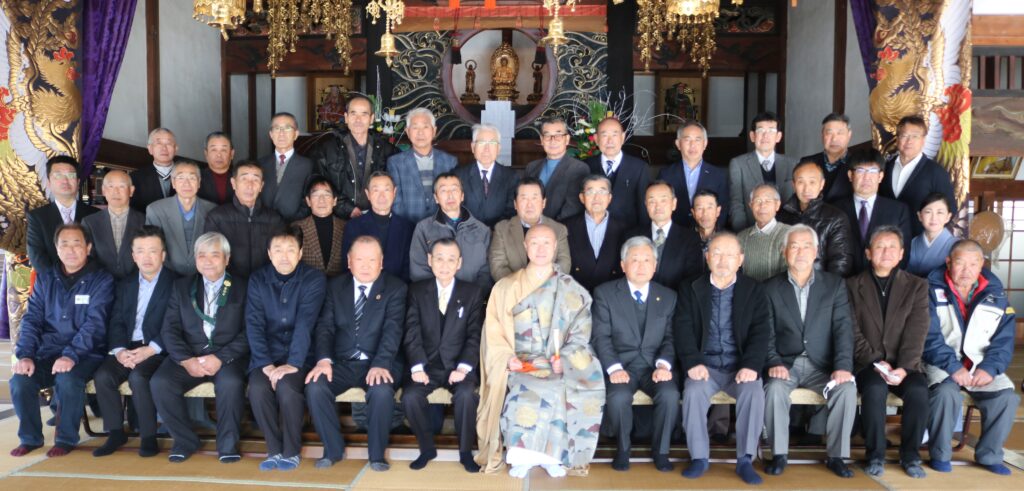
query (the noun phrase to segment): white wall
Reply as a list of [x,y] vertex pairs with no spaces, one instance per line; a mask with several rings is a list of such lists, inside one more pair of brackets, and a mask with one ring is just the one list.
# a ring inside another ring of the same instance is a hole
[[743,102],[744,104],[744,77],[740,76],[733,77],[711,76],[708,83],[708,105],[710,109],[708,113],[707,128],[709,137],[735,137],[744,131],[745,124]]
[[273,147],[269,135],[269,122],[273,113],[273,109],[271,106],[271,78],[269,74],[256,74],[256,112],[255,117],[257,131],[256,132],[257,141],[256,154],[250,157],[257,158],[264,154],[271,152]]
[[[303,76],[288,77],[282,76],[276,79],[275,90],[275,107],[272,112],[288,112],[295,115],[300,133],[305,133],[309,132],[307,115],[308,111],[307,98],[307,78]],[[265,123],[258,126],[261,130],[265,127],[269,128],[269,120]]]
[[145,2],[138,2],[136,8],[126,50],[115,85],[103,134],[104,138],[134,145],[145,146],[148,134],[147,121],[148,116],[146,72]]
[[236,160],[255,158],[249,155],[249,136],[248,75],[242,74],[240,75],[230,75],[230,88],[231,134]]
[[1024,14],[1024,2],[1017,0],[974,0],[973,11],[974,15],[1019,15]]
[[833,91],[830,81],[833,70],[834,35],[834,1],[804,1],[796,8],[789,8],[786,70],[785,145],[784,153],[795,158],[821,151],[820,124],[823,117],[831,112]]

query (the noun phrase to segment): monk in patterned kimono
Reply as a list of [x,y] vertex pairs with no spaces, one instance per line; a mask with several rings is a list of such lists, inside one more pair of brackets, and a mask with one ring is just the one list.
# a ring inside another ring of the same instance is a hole
[[[542,466],[550,476],[586,475],[597,444],[605,397],[603,370],[591,346],[591,296],[569,275],[555,268],[557,241],[554,230],[541,223],[530,228],[525,237],[525,246],[529,262],[527,267],[504,278],[495,285],[488,303],[482,339],[481,398],[477,420],[480,453],[475,457],[485,473],[499,472],[508,462],[512,477],[524,478],[534,466]],[[503,460],[503,445],[508,449]]]

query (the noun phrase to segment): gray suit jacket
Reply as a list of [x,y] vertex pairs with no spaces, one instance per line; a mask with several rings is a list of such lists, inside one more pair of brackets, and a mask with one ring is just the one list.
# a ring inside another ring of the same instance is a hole
[[82,221],[82,225],[88,230],[93,240],[92,257],[100,262],[104,269],[112,275],[116,281],[120,281],[133,273],[137,269],[131,254],[131,241],[136,231],[145,224],[145,214],[129,208],[120,250],[115,249],[115,243],[112,230],[109,210],[102,210],[86,217]]
[[[545,189],[546,204],[543,214],[559,221],[563,221],[568,218],[584,211],[583,205],[579,199],[580,187],[583,180],[590,172],[589,166],[583,162],[566,155],[561,160],[550,177]],[[529,163],[526,168],[524,176],[539,178],[547,159],[540,159]]]
[[[508,275],[525,267],[528,262],[524,243],[525,237],[521,220],[516,215],[495,225],[491,240],[489,255],[489,261],[492,278],[495,282]],[[571,270],[571,257],[568,242],[568,232],[565,226],[545,216],[541,222],[555,229],[557,241],[557,264],[562,272],[568,274]]]
[[814,271],[814,280],[808,295],[805,319],[801,319],[798,300],[786,271],[768,280],[764,284],[769,302],[771,337],[765,364],[766,368],[782,365],[790,369],[796,357],[805,351],[812,364],[828,373],[837,370],[853,371],[854,340],[853,331],[853,322],[846,285],[842,277],[823,271]]
[[264,184],[260,195],[265,207],[276,210],[284,219],[287,224],[309,215],[309,211],[304,202],[306,183],[314,168],[313,161],[295,152],[287,161],[283,178],[277,183],[277,170],[276,153],[272,153],[259,158],[258,162],[263,170]]
[[[155,201],[147,207],[146,216],[146,224],[159,226],[163,231],[167,245],[167,259],[165,264],[180,276],[190,276],[196,273],[194,254],[192,248],[187,246],[179,205],[176,196]],[[205,231],[205,218],[217,205],[197,197],[195,205],[196,209],[194,235],[195,240]]]
[[[729,215],[733,231],[741,231],[755,223],[749,204],[750,193],[756,186],[765,183],[761,171],[760,160],[755,151],[732,158],[729,165],[730,198]],[[795,159],[776,153],[774,159],[777,186],[783,203],[793,194],[792,174],[797,163]]]
[[592,343],[604,370],[618,363],[633,374],[644,373],[655,368],[656,361],[661,359],[675,366],[675,354],[672,323],[677,297],[675,292],[659,284],[651,282],[648,290],[646,315],[642,335],[633,295],[625,278],[600,284],[594,291],[592,311],[593,317]]

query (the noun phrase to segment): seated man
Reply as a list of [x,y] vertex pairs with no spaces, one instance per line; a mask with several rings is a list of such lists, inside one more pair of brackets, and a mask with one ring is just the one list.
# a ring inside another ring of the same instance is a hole
[[572,268],[570,273],[577,282],[590,292],[600,284],[622,277],[618,262],[621,246],[627,237],[627,224],[609,212],[609,205],[613,200],[609,178],[601,174],[587,176],[584,180],[578,197],[584,205],[584,212],[566,220],[565,225],[567,229]]
[[347,257],[354,240],[362,236],[374,236],[383,247],[383,265],[384,271],[404,281],[408,281],[410,268],[409,255],[415,224],[392,212],[396,193],[394,182],[390,175],[382,171],[376,171],[369,176],[365,192],[370,204],[369,210],[346,223],[342,244],[342,255]]
[[933,271],[928,278],[932,318],[922,357],[930,386],[929,448],[932,468],[941,472],[950,472],[951,444],[953,429],[963,403],[961,388],[967,391],[981,412],[981,433],[974,452],[975,462],[999,476],[1012,473],[1003,463],[1003,446],[1012,428],[1020,398],[1006,372],[1013,356],[1015,332],[1015,311],[1009,304],[1002,283],[991,271],[983,267],[985,259],[980,245],[972,240],[961,240],[951,250],[945,267]]
[[918,449],[927,423],[927,415],[918,408],[927,407],[927,383],[921,362],[921,355],[930,324],[928,305],[928,286],[926,281],[898,268],[903,256],[903,238],[899,229],[889,224],[874,230],[866,253],[871,269],[847,280],[854,319],[855,358],[857,384],[862,395],[861,410],[861,427],[866,446],[867,466],[864,471],[877,477],[883,473],[886,448],[886,399],[890,392],[902,397],[905,407],[900,421],[901,433],[900,460],[910,477],[924,477]]
[[79,443],[79,424],[84,412],[86,384],[103,361],[106,325],[114,298],[114,283],[112,277],[95,262],[89,260],[91,242],[83,226],[72,223],[58,226],[53,238],[60,263],[38,276],[20,326],[20,332],[14,351],[15,361],[10,382],[11,397],[19,422],[18,433],[20,445],[11,451],[11,456],[20,457],[42,446],[44,442],[39,404],[39,390],[53,386],[58,415],[54,447],[47,452],[48,457],[64,456]]
[[456,278],[462,263],[460,247],[454,238],[442,238],[433,242],[427,257],[434,277],[411,284],[409,291],[403,346],[408,362],[411,366],[411,377],[403,386],[402,403],[411,427],[416,435],[421,455],[409,465],[414,470],[423,469],[437,454],[433,439],[433,423],[427,398],[436,388],[443,387],[452,393],[456,432],[459,440],[460,462],[468,472],[476,473],[481,469],[473,460],[472,449],[476,439],[476,412],[479,399],[475,392],[479,380],[476,369],[479,359],[484,299],[481,288],[473,283]]
[[853,337],[847,290],[841,277],[822,271],[813,271],[817,250],[817,237],[812,228],[801,224],[793,227],[787,232],[785,254],[788,271],[765,281],[771,314],[772,340],[765,363],[767,368],[765,426],[768,440],[772,447],[773,460],[765,468],[768,474],[781,475],[786,467],[789,444],[791,393],[795,388],[808,388],[820,394],[832,383],[827,395],[827,467],[840,477],[850,478],[853,474],[843,461],[850,456],[850,437],[856,412],[856,388],[853,383]]
[[[677,291],[685,279],[701,273],[703,266],[700,238],[692,228],[675,222],[673,216],[677,206],[677,199],[672,187],[665,181],[653,181],[646,190],[646,206],[651,225],[642,225],[634,230],[631,235],[646,236],[652,240],[656,248],[656,256],[658,260],[653,281]],[[672,260],[665,259],[666,252],[672,254]]]
[[668,458],[669,446],[678,411],[680,395],[677,380],[671,371],[675,356],[672,334],[672,319],[677,297],[674,291],[651,281],[657,262],[656,250],[649,238],[638,236],[627,240],[621,250],[621,265],[626,277],[602,284],[594,291],[593,324],[593,345],[606,372],[607,412],[611,433],[616,436],[617,450],[612,466],[616,470],[628,470],[631,444],[630,435],[633,428],[633,394],[641,389],[654,399],[654,417],[651,453],[657,470],[667,472],[674,468]]
[[344,267],[341,249],[343,233],[346,222],[332,213],[337,200],[333,186],[329,180],[321,176],[313,175],[308,183],[306,193],[306,203],[311,211],[311,215],[291,224],[301,230],[304,244],[302,262],[326,274],[330,278],[342,274]]
[[348,254],[348,266],[351,273],[333,278],[328,285],[328,293],[317,324],[314,342],[317,363],[306,377],[306,398],[314,425],[324,446],[323,457],[314,464],[318,468],[328,468],[344,458],[345,446],[335,405],[335,397],[353,387],[365,389],[368,408],[368,446],[370,466],[374,471],[386,471],[391,467],[384,457],[393,413],[395,389],[401,382],[402,368],[398,353],[402,337],[407,287],[401,280],[383,272],[383,251],[379,241],[371,236],[362,236],[355,239]]
[[744,255],[735,235],[722,232],[711,239],[705,256],[711,271],[683,285],[680,289],[674,320],[673,334],[676,352],[682,369],[687,371],[683,394],[682,418],[692,462],[682,475],[693,480],[708,471],[709,445],[707,415],[712,396],[720,389],[736,399],[736,472],[746,484],[759,484],[763,480],[752,467],[752,458],[756,454],[763,424],[765,397],[759,374],[763,369],[770,339],[770,321],[767,295],[760,284],[738,272]]
[[268,458],[258,466],[263,471],[278,469],[286,471],[297,468],[300,460],[302,426],[305,413],[304,378],[311,364],[310,350],[311,338],[325,296],[326,276],[321,272],[301,262],[303,245],[301,233],[295,228],[273,234],[268,245],[268,254],[271,263],[259,269],[250,277],[245,314],[247,337],[251,353],[248,394],[254,417],[265,438]]
[[154,457],[159,451],[156,438],[157,426],[157,414],[150,388],[150,380],[166,356],[162,346],[161,333],[169,298],[177,275],[163,264],[167,256],[162,232],[157,226],[142,226],[126,246],[130,246],[138,272],[136,276],[126,278],[117,285],[116,297],[108,326],[106,339],[110,354],[94,375],[96,394],[108,439],[104,444],[93,451],[93,456],[108,456],[127,442],[124,427],[124,413],[119,386],[127,380],[132,391],[132,401],[136,412],[141,443],[138,453],[143,457]]
[[755,187],[751,193],[749,203],[755,224],[737,234],[745,254],[743,273],[758,281],[764,281],[786,270],[787,266],[782,250],[785,246],[785,238],[790,226],[778,222],[775,217],[781,205],[779,192],[773,184],[762,184]]
[[168,355],[151,380],[151,388],[158,411],[174,441],[169,459],[173,464],[183,462],[199,449],[201,442],[191,427],[186,412],[185,392],[205,382],[214,382],[216,396],[216,442],[220,463],[238,462],[241,457],[238,451],[239,427],[244,407],[245,370],[248,363],[249,349],[244,326],[244,307],[246,300],[246,280],[231,277],[226,271],[231,255],[231,246],[221,233],[207,232],[196,239],[194,252],[198,274],[181,278],[175,282],[167,308],[167,314],[161,336]]
[[502,442],[509,448],[505,461],[512,466],[510,476],[524,479],[533,466],[542,466],[552,478],[565,476],[567,469],[578,475],[586,475],[597,445],[605,395],[601,366],[591,347],[591,297],[571,276],[555,269],[554,262],[558,239],[554,229],[542,223],[530,228],[524,241],[530,264],[496,284],[488,303],[481,350],[481,402],[477,418],[480,451],[476,458],[489,474],[502,469]]
[[803,161],[797,165],[794,171],[793,183],[795,192],[783,205],[777,217],[780,222],[790,225],[805,224],[814,229],[819,239],[819,249],[815,269],[822,270],[844,277],[849,276],[853,268],[853,247],[849,220],[841,210],[823,201],[822,192],[825,183],[824,172],[820,166],[812,161]]
[[492,278],[496,281],[524,268],[528,262],[527,251],[524,246],[525,235],[530,228],[539,224],[545,224],[555,231],[557,239],[557,257],[555,261],[562,272],[569,274],[571,270],[571,258],[565,226],[542,214],[546,203],[544,186],[537,178],[523,177],[516,186],[514,203],[516,215],[495,225],[489,252],[489,262]]

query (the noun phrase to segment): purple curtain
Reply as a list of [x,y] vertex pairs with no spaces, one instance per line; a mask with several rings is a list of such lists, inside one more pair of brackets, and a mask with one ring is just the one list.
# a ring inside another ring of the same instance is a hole
[[0,253],[0,339],[10,339],[10,334],[9,317],[7,299],[7,275],[6,254]]
[[83,0],[82,24],[83,40],[81,52],[82,91],[81,146],[80,159],[84,177],[90,174],[98,151],[114,87],[127,45],[137,0]]
[[873,66],[877,60],[877,51],[873,39],[877,23],[875,16],[877,5],[875,0],[850,0],[850,7],[858,39],[858,43],[862,58],[864,73],[868,80],[869,87],[873,88],[876,82],[870,75],[874,72]]

